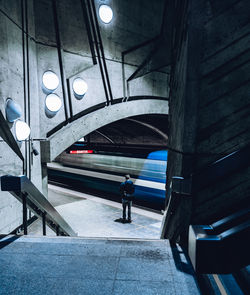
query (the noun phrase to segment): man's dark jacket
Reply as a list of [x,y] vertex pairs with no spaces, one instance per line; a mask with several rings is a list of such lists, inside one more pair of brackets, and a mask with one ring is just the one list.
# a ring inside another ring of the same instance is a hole
[[125,200],[129,200],[129,201],[133,200],[133,196],[132,195],[134,192],[134,185],[132,181],[130,180],[126,180],[126,181],[121,183],[120,188],[120,192],[121,194],[123,199]]

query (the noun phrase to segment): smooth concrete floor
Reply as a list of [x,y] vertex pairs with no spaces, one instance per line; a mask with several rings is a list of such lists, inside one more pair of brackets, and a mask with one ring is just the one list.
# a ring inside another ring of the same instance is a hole
[[[90,195],[55,186],[49,184],[49,191],[48,198],[51,203],[55,206],[57,210],[79,236],[86,237],[102,237],[125,238],[131,238],[156,239],[160,237],[160,231],[162,216],[161,214],[156,213],[134,207],[132,207],[132,224],[124,224],[113,221],[122,217],[122,205],[119,203],[100,198]],[[38,220],[28,228],[28,235],[42,235],[42,225],[40,220]],[[47,227],[47,236],[55,236],[54,232]]]
[[0,236],[0,263],[1,267],[0,284],[0,294],[31,295],[52,295],[56,294],[65,295],[163,295],[196,295],[201,294],[197,286],[192,269],[181,249],[177,247],[170,246],[168,240],[116,239],[101,239],[58,237],[14,236]]
[[48,236],[41,238],[42,228],[41,222],[34,223],[28,230],[28,236],[0,236],[0,263],[1,267],[0,284],[0,294],[9,295],[55,295],[163,295],[196,295],[200,294],[191,265],[181,249],[177,245],[171,246],[168,241],[159,239],[162,215],[132,207],[132,224],[125,224],[114,222],[115,219],[120,218],[122,213],[121,204],[92,196],[49,185],[49,200],[77,233],[81,237],[56,237],[54,232],[48,229]]

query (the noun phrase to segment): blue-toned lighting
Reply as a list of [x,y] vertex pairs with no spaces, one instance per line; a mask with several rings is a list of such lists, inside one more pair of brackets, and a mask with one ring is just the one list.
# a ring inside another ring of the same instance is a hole
[[62,102],[59,96],[53,93],[51,94],[50,94],[46,97],[45,102],[46,107],[50,112],[55,113],[59,111],[62,105]]
[[108,23],[110,23],[113,17],[113,12],[110,6],[106,5],[101,5],[99,8],[99,14],[100,18],[103,22],[107,24]]
[[6,102],[6,117],[8,121],[12,123],[16,120],[20,118],[22,114],[22,111],[20,105],[15,102],[10,98],[8,98]]
[[52,71],[46,71],[43,75],[42,79],[43,85],[43,86],[46,90],[50,92],[54,91],[58,87],[59,83],[59,79],[57,75]]
[[83,98],[83,97],[86,93],[88,89],[88,85],[87,84],[84,80],[80,78],[76,78],[73,82],[73,90],[76,97],[76,98],[80,99]]
[[29,137],[30,133],[30,128],[27,123],[23,122],[25,121],[17,120],[15,123],[15,131],[16,137],[18,141],[23,141],[27,139]]

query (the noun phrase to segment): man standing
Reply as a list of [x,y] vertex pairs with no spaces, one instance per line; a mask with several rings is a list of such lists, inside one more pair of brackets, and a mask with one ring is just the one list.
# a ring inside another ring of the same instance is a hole
[[[133,197],[134,189],[134,185],[132,181],[130,179],[130,175],[125,175],[125,181],[121,183],[120,188],[120,192],[122,196],[123,215],[123,221],[126,222],[131,223],[131,208]],[[128,208],[128,218],[126,221],[126,208]]]

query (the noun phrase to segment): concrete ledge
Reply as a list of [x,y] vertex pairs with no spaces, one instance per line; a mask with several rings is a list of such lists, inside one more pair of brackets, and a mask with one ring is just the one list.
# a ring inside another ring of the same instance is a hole
[[96,111],[86,115],[60,129],[57,133],[53,135],[49,138],[50,144],[50,152],[48,160],[52,161],[53,160],[68,147],[82,137],[88,134],[101,127],[116,121],[129,117],[138,115],[153,114],[168,114],[168,100],[142,99],[140,100],[124,102],[113,105],[108,106]]

